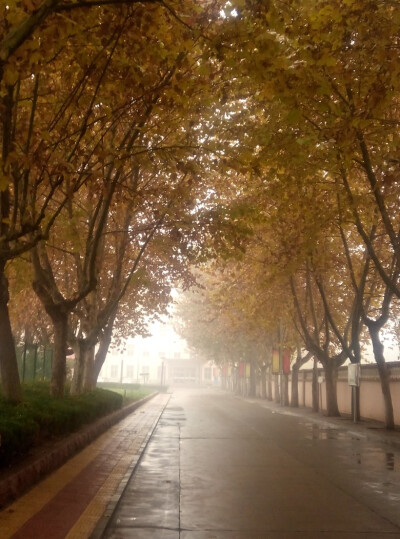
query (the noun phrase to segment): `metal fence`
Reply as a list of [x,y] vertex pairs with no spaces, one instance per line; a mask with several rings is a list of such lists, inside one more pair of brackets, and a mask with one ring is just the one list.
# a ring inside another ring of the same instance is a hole
[[22,382],[50,380],[51,374],[53,351],[51,345],[24,344],[16,347],[16,350],[20,379]]

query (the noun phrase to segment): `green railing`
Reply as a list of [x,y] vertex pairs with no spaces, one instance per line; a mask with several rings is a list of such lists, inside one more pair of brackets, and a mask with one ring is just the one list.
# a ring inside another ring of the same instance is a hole
[[49,380],[51,377],[51,371],[53,351],[51,345],[24,344],[16,347],[16,351],[20,378],[21,382],[34,381],[38,381]]

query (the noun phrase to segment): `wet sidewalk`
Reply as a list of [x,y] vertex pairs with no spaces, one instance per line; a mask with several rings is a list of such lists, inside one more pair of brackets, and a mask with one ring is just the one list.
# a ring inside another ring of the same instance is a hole
[[103,434],[60,468],[0,513],[0,537],[4,539],[12,537],[16,539],[83,539],[89,537],[96,525],[112,511],[124,487],[146,446],[164,408],[171,395],[159,394]]

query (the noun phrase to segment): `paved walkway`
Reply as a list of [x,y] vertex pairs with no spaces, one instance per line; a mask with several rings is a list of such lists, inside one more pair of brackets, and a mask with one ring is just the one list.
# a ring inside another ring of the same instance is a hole
[[83,539],[89,537],[94,528],[114,507],[115,503],[144,450],[160,416],[171,395],[159,394],[102,435],[58,470],[0,513],[0,539],[12,538],[19,539]]
[[0,538],[45,539],[75,538],[142,539],[387,539],[400,538],[400,432],[388,433],[369,423],[356,425],[344,419],[330,420],[302,409],[293,411],[264,401],[237,398],[218,390],[176,390],[172,395],[159,395],[106,433],[60,469],[0,514]]

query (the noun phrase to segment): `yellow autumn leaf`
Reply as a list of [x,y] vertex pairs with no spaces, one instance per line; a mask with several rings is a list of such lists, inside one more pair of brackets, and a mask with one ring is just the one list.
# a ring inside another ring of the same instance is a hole
[[3,77],[3,82],[7,85],[13,85],[17,82],[19,74],[18,72],[13,65],[9,64],[5,67]]
[[0,191],[5,191],[8,187],[10,183],[10,179],[8,175],[6,175],[0,168]]

